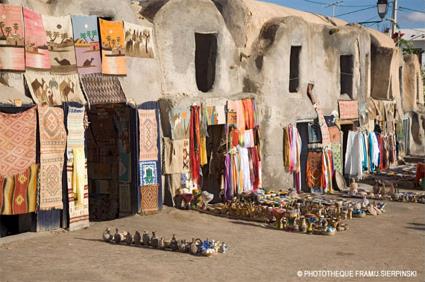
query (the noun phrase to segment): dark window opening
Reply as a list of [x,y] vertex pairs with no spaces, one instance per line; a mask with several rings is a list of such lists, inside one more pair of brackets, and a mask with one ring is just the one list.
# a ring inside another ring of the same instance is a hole
[[211,90],[214,84],[215,80],[216,65],[217,49],[217,34],[209,34],[195,33],[195,40],[196,46],[195,57],[196,79],[197,86],[199,90],[203,92],[207,92]]
[[291,93],[298,92],[299,86],[299,80],[300,60],[301,46],[291,46],[290,60],[290,64],[289,85],[289,92]]
[[354,65],[353,56],[351,55],[344,55],[340,56],[340,94],[346,94],[352,98],[353,96],[353,71]]

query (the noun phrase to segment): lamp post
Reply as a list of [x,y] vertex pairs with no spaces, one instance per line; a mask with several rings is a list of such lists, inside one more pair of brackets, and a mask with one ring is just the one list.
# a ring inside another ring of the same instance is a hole
[[388,9],[388,0],[378,0],[377,4],[377,8],[378,14],[382,21],[385,17],[387,13]]

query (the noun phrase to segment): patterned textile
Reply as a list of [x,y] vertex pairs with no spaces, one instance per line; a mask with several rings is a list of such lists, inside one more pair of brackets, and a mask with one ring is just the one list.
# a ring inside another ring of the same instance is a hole
[[158,184],[158,180],[157,163],[156,161],[140,161],[140,180],[141,186],[151,185],[154,184]]
[[188,109],[174,109],[170,111],[170,119],[172,135],[172,139],[174,140],[185,139],[189,139],[190,113]]
[[150,58],[154,58],[154,49],[153,44],[154,40],[153,35],[153,29],[150,27],[146,27],[130,23],[124,21],[125,43],[125,51],[127,56],[133,57]]
[[[235,112],[237,117],[236,123],[238,129],[242,134],[245,129],[246,126],[245,121],[245,116],[244,107],[242,101],[243,100],[239,100],[233,101],[229,100],[228,103],[227,107],[229,112]],[[233,123],[234,121],[229,120],[228,123],[232,122]]]
[[6,177],[0,176],[0,215],[12,215],[29,213],[36,211],[37,193],[37,186],[38,166],[34,164],[24,171],[12,176]]
[[34,106],[33,108],[17,114],[12,114],[0,113],[0,176],[6,177],[15,175],[24,171],[33,164],[36,164],[36,110]]
[[78,74],[52,74],[45,72],[28,71],[24,74],[26,79],[30,93],[34,101],[38,104],[53,106],[62,104],[62,102],[75,102],[81,104],[87,104],[80,86]]
[[49,52],[47,44],[47,38],[45,30],[43,25],[42,16],[38,13],[34,11],[24,7],[23,9],[25,32],[25,60],[26,68],[29,68],[37,70],[49,70],[51,66]]
[[72,23],[75,51],[76,61],[79,75],[80,74],[101,73],[101,62],[100,47],[97,20],[97,16],[72,16]]
[[102,73],[112,75],[126,75],[127,71],[126,59],[125,55],[124,42],[124,29],[122,21],[110,21],[99,19],[100,32],[101,36],[102,58]]
[[84,121],[85,109],[82,107],[68,107],[67,122],[67,128],[68,132],[67,141],[67,182],[68,196],[69,218],[69,228],[71,231],[81,229],[87,227],[89,224],[89,215],[87,167],[86,159],[84,149],[84,136],[85,132],[84,125]]
[[159,185],[150,185],[146,186],[140,187],[141,193],[140,191],[141,197],[141,210],[143,214],[152,214],[157,212],[158,210],[158,195]]
[[50,56],[51,70],[52,73],[69,73],[76,72],[77,68],[74,46],[73,34],[71,20],[71,16],[59,16],[61,17],[43,15],[42,17],[44,26],[48,40],[47,44]]
[[99,74],[88,74],[86,75],[81,75],[80,77],[83,89],[86,96],[88,100],[89,104],[94,105],[100,104],[121,103],[126,103],[126,98],[119,81],[117,77],[110,76],[106,76]]
[[338,101],[339,107],[340,119],[358,119],[359,115],[358,110],[358,101]]
[[139,127],[140,149],[139,161],[158,160],[158,148],[157,144],[158,134],[158,129],[156,117],[156,110],[150,110],[138,109],[139,121]]
[[252,129],[255,127],[254,112],[254,106],[253,99],[243,99],[242,101],[244,113],[244,117],[246,126],[246,129]]
[[306,177],[307,187],[311,189],[321,187],[322,167],[322,152],[308,152],[307,160]]
[[45,106],[41,106],[38,108],[39,120],[40,142],[40,208],[41,210],[58,209],[63,209],[62,196],[62,174],[64,166],[64,155],[67,135],[64,125],[64,114],[62,108],[57,108]]
[[341,144],[331,144],[331,148],[333,157],[333,160],[335,171],[337,171],[342,174],[343,174],[343,165],[342,152],[342,148]]
[[341,142],[341,133],[338,127],[336,126],[331,126],[333,127],[328,127],[330,138],[331,143],[334,144],[340,144]]
[[23,20],[22,7],[14,5],[0,4],[0,12],[2,25],[0,39],[0,69],[8,71],[25,71],[24,26]]
[[23,73],[4,72],[0,71],[0,104],[7,105],[19,106],[24,105],[32,105],[34,104],[31,98],[26,96],[25,94],[24,81],[24,77]]
[[[184,146],[189,144],[189,139],[177,140],[172,140],[169,138],[163,138],[164,153],[164,157],[163,161],[164,165],[164,169],[163,174],[180,174],[184,172],[184,157],[185,153],[184,151],[185,147]],[[188,158],[187,163],[188,161],[186,171],[188,171],[189,165],[190,160]],[[186,156],[188,156],[188,151],[186,151]]]

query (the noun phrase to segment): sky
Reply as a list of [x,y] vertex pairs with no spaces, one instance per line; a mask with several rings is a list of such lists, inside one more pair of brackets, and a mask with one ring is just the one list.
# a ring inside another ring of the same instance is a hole
[[[335,10],[335,15],[350,23],[357,22],[364,22],[380,20],[376,7],[377,0],[340,0],[341,4]],[[425,28],[425,0],[398,0],[399,9],[398,18],[400,28],[411,28],[416,29],[421,28]],[[337,0],[263,0],[261,1],[271,2],[300,10],[317,13],[329,16],[332,16],[333,11],[332,7],[326,7],[328,3],[337,2]],[[364,24],[382,31],[386,28],[390,26],[390,21],[386,21],[378,24],[374,23]],[[390,18],[392,14],[392,9],[390,6],[386,17]],[[392,3],[392,0],[387,1]]]

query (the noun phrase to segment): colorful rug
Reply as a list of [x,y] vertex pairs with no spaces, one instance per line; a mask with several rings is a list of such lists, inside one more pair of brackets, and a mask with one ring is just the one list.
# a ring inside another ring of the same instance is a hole
[[57,108],[45,106],[41,106],[38,108],[39,120],[40,142],[40,196],[39,207],[41,210],[58,209],[63,209],[62,196],[62,174],[64,167],[64,156],[67,136],[64,124],[64,114],[62,108]]
[[68,198],[69,220],[69,229],[72,231],[88,227],[89,223],[88,196],[87,162],[84,150],[84,136],[85,132],[84,125],[84,121],[85,109],[82,107],[68,107],[67,112],[67,128],[68,132],[67,141],[67,180]]
[[51,74],[47,72],[26,71],[25,76],[30,93],[33,99],[37,104],[53,106],[60,105],[64,102],[75,102],[81,104],[86,104],[86,101],[80,86],[79,78],[77,74]]
[[25,71],[25,58],[24,25],[23,20],[22,7],[14,5],[0,4],[0,14],[2,18],[1,21],[2,24],[0,40],[0,70],[9,71]]
[[159,177],[157,169],[157,161],[140,161],[140,182],[141,186],[151,185],[156,184],[158,184],[158,177]]
[[140,161],[157,160],[158,158],[158,147],[157,143],[158,137],[158,129],[156,115],[156,110],[150,110],[138,109],[139,119],[139,136],[140,144],[139,153],[140,151],[139,159]]
[[158,203],[159,185],[147,185],[149,186],[144,186],[140,187],[141,193],[140,191],[141,197],[141,212],[146,215],[147,214],[152,214],[158,212]]
[[25,33],[25,63],[27,68],[38,70],[49,70],[51,66],[50,61],[49,51],[47,45],[47,38],[45,30],[43,25],[42,16],[38,13],[30,9],[24,7],[23,10]]
[[71,20],[71,16],[59,16],[61,17],[43,15],[42,18],[48,41],[47,44],[50,56],[51,70],[52,73],[73,73],[77,71],[77,67],[74,46],[73,34]]
[[75,53],[78,72],[80,74],[101,73],[101,63],[100,46],[98,29],[97,20],[97,16],[72,16],[72,25],[75,49]]
[[125,54],[125,50],[124,46],[125,42],[123,22],[121,21],[110,21],[99,19],[100,32],[101,36],[102,60],[102,73],[112,75],[127,75],[127,67]]
[[6,177],[16,175],[23,172],[36,162],[36,126],[37,122],[36,113],[36,108],[34,107],[17,114],[12,114],[0,113],[0,176]]
[[37,193],[37,187],[38,165],[34,164],[21,173],[7,177],[0,176],[0,215],[13,215],[29,213],[36,211]]
[[307,160],[306,177],[307,187],[311,189],[313,188],[317,188],[321,187],[322,165],[322,152],[308,152]]
[[150,27],[142,26],[130,23],[124,21],[125,45],[125,50],[126,56],[134,57],[147,58],[154,58],[154,48],[153,41],[154,43],[153,33],[153,29]]
[[84,93],[85,93],[88,100],[88,103],[92,105],[103,104],[126,103],[126,98],[119,81],[117,77],[111,76],[105,76],[101,74],[88,74],[84,75],[81,75],[80,78]]

